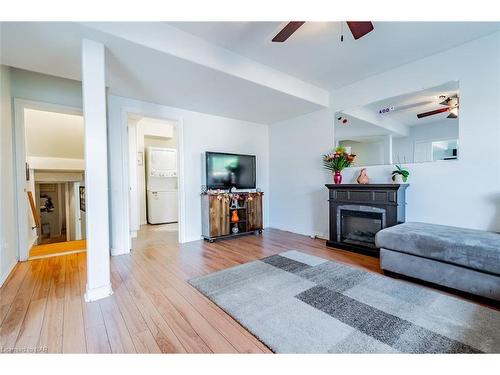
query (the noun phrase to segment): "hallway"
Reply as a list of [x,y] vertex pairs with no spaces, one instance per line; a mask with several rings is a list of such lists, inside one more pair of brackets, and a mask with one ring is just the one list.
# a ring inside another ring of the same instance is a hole
[[76,240],[74,241],[69,241],[50,243],[38,245],[34,245],[30,250],[29,255],[29,259],[33,259],[45,257],[62,255],[71,253],[80,252],[86,251],[86,240]]

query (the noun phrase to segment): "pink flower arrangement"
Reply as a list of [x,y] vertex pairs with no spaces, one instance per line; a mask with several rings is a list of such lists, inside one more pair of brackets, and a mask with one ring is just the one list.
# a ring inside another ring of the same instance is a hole
[[323,155],[323,164],[324,168],[331,171],[340,172],[345,168],[350,166],[353,162],[356,155],[347,153],[344,147],[338,147],[330,152],[330,153]]

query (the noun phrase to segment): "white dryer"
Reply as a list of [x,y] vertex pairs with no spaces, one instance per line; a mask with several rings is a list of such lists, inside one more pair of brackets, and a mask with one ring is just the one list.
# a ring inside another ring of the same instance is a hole
[[173,223],[178,221],[178,198],[177,175],[177,153],[176,149],[152,147],[148,147],[146,157],[146,178],[147,220],[149,224]]

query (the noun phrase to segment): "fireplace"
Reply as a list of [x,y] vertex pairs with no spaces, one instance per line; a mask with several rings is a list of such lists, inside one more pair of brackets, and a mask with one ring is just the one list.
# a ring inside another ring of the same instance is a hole
[[375,236],[377,232],[384,228],[392,226],[405,221],[405,192],[408,184],[328,184],[330,213],[329,217],[330,225],[330,231],[327,246],[349,250],[374,256],[378,256],[379,252],[375,244]]
[[337,242],[356,246],[361,246],[375,249],[375,234],[380,230],[386,227],[386,209],[368,206],[354,205],[339,205],[337,208]]

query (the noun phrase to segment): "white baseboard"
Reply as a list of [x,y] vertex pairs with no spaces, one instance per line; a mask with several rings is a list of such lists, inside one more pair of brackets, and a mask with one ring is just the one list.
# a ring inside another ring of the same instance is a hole
[[131,253],[130,252],[130,248],[129,250],[125,249],[121,249],[113,248],[113,246],[110,250],[111,256],[117,256],[127,254]]
[[318,239],[327,240],[329,236],[327,236],[329,235],[324,233],[318,232],[317,232],[312,235],[313,236]]
[[85,300],[86,302],[90,302],[105,298],[112,295],[113,293],[112,289],[111,284],[110,284],[97,288],[89,289],[87,284],[85,295]]
[[18,262],[17,260],[13,262],[8,269],[8,270],[4,275],[0,275],[0,287],[2,287],[5,282],[13,271]]
[[130,231],[130,234],[131,238],[136,238],[138,234],[137,231]]
[[300,229],[287,226],[275,225],[271,225],[270,228],[276,229],[293,233],[301,235],[304,235],[309,237],[312,238],[324,239],[324,240],[328,239],[328,234],[323,233],[319,231],[308,232]]
[[33,237],[32,237],[29,242],[28,247],[28,253],[30,249],[37,244],[38,239],[38,235],[37,235]]

